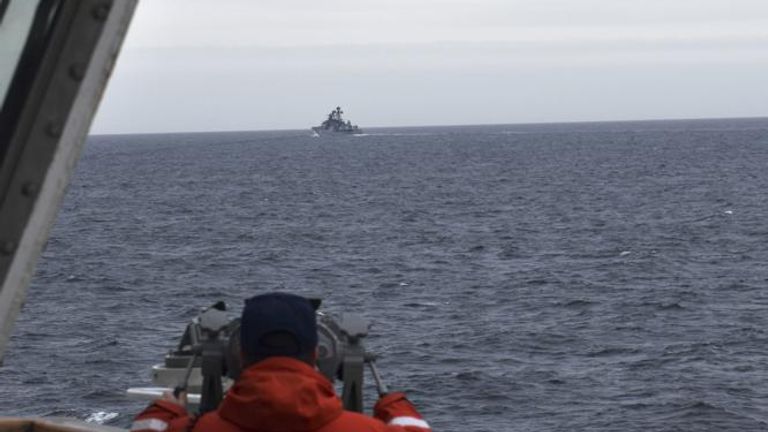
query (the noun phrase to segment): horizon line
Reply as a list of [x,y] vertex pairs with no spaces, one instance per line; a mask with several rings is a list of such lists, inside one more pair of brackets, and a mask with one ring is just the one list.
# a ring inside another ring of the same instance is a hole
[[[736,117],[702,117],[680,118],[655,118],[633,119],[595,120],[581,120],[547,121],[519,123],[487,123],[465,124],[438,124],[416,125],[378,125],[361,127],[361,129],[384,129],[431,128],[482,127],[505,126],[532,126],[555,125],[572,125],[606,123],[639,123],[662,122],[706,121],[729,120],[768,120],[768,115],[764,116]],[[283,128],[261,129],[231,129],[209,130],[177,131],[146,132],[93,133],[89,131],[88,136],[150,135],[195,134],[220,133],[265,132],[297,132],[311,129],[311,126],[306,128]]]

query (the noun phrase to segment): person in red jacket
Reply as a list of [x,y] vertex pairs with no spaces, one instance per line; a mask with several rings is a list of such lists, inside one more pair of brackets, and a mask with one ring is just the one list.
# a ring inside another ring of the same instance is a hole
[[299,296],[283,293],[272,293],[256,296],[247,300],[241,318],[241,346],[244,369],[217,409],[198,417],[190,417],[186,411],[184,393],[178,399],[168,392],[162,399],[155,401],[137,416],[131,427],[132,432],[240,432],[351,432],[431,432],[430,427],[401,392],[388,393],[380,398],[374,408],[374,417],[344,410],[331,382],[316,369],[317,327],[315,311],[308,300]]

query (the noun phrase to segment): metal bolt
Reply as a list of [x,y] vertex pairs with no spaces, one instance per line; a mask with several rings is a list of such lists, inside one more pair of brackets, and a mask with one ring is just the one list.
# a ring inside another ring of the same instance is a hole
[[24,184],[23,185],[21,191],[24,196],[31,197],[36,195],[38,191],[38,186],[36,183],[32,182],[28,182]]
[[50,136],[54,138],[60,137],[63,132],[63,126],[61,122],[55,120],[51,120],[47,125],[45,129],[46,133]]
[[96,19],[100,21],[105,21],[108,16],[111,8],[109,3],[101,3],[95,7],[92,11],[92,16]]
[[4,241],[0,242],[0,254],[7,255],[11,255],[15,250],[16,246],[15,242],[14,242],[10,240],[6,240],[8,241]]
[[86,69],[85,64],[78,62],[70,65],[69,69],[69,73],[70,77],[77,81],[81,81],[84,78]]

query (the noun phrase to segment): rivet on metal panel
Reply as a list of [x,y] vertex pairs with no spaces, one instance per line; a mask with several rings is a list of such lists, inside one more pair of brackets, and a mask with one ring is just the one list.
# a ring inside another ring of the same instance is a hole
[[104,21],[108,17],[111,6],[110,3],[103,2],[96,6],[92,11],[92,16],[96,19],[100,21]]
[[56,120],[51,120],[46,126],[45,130],[48,135],[52,137],[56,138],[60,137],[63,131],[63,127],[62,123]]
[[15,250],[16,246],[15,242],[8,240],[4,241],[0,241],[0,254],[5,255],[11,255]]
[[27,182],[22,185],[22,187],[21,191],[23,195],[28,197],[32,197],[36,195],[38,191],[38,186],[36,183],[32,182]]
[[83,63],[77,62],[79,63],[73,63],[69,68],[69,73],[70,77],[77,81],[81,81],[84,78],[86,69]]

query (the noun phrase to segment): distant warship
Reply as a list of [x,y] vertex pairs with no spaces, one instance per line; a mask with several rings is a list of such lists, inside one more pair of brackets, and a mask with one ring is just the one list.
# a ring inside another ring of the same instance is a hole
[[349,120],[345,121],[342,117],[343,112],[340,107],[338,107],[329,113],[326,120],[319,126],[312,127],[312,130],[317,134],[339,133],[352,134],[358,134],[363,132],[357,125],[353,125]]

